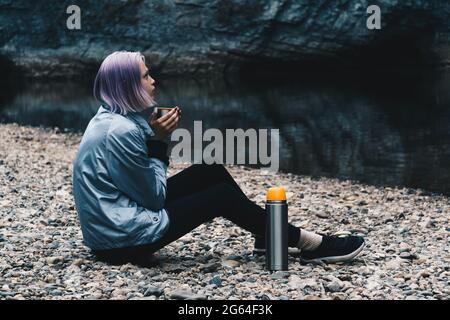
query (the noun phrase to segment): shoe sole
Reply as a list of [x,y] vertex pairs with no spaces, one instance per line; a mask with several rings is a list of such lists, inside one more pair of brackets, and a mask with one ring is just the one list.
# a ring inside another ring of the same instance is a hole
[[335,256],[324,257],[313,259],[308,260],[308,259],[301,258],[301,261],[305,263],[330,263],[345,262],[354,259],[362,250],[365,246],[365,242],[363,242],[360,247],[359,247],[355,250],[347,255]]

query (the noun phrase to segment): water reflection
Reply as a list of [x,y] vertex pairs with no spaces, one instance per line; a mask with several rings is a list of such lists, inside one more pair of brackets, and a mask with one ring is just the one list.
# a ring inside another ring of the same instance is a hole
[[[450,96],[446,87],[450,83],[448,74],[444,74],[431,82],[406,76],[399,78],[384,78],[385,82],[380,84],[380,79],[364,85],[355,80],[350,84],[315,82],[247,84],[235,82],[186,79],[174,80],[159,80],[157,90],[157,100],[164,106],[180,105],[183,109],[183,120],[180,126],[193,132],[193,120],[203,120],[203,129],[218,128],[223,131],[227,128],[280,128],[280,168],[284,171],[313,176],[326,176],[357,180],[371,184],[415,187],[450,194]],[[83,131],[89,120],[98,109],[98,104],[91,96],[91,85],[89,81],[70,81],[57,83],[29,83],[24,90],[8,101],[1,101],[0,120],[36,126],[48,126]]]

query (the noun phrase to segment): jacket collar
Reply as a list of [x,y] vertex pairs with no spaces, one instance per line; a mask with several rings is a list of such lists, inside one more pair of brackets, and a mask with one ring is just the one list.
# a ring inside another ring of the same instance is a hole
[[[146,119],[150,114],[149,110],[147,109],[142,112],[136,113],[128,113],[125,117],[129,119],[135,123],[141,130],[144,134],[144,137],[146,140],[151,137],[155,135],[155,134],[148,123]],[[107,112],[111,112],[109,108],[105,105],[101,105],[98,111],[98,113]]]
[[149,138],[155,135],[155,134],[148,123],[146,119],[146,113],[148,112],[141,112],[139,113],[128,113],[126,117],[135,122],[138,127],[143,131],[145,139],[147,140]]

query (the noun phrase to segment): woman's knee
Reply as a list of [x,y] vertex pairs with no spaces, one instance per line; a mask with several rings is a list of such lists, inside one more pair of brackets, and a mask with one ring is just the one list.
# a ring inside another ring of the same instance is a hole
[[220,176],[224,175],[227,171],[223,165],[221,164],[207,164],[201,163],[203,164],[194,164],[193,167],[200,171],[205,172],[208,174],[218,175]]
[[229,175],[228,171],[227,170],[223,164],[211,164],[210,166],[209,164],[209,169],[212,173],[213,174],[219,177],[226,179]]

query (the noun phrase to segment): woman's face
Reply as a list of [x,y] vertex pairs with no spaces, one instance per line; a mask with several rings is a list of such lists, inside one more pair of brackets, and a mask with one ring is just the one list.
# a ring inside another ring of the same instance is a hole
[[153,99],[154,97],[154,92],[155,88],[154,83],[155,85],[155,80],[150,76],[149,71],[144,62],[145,61],[140,61],[140,62],[141,84]]

